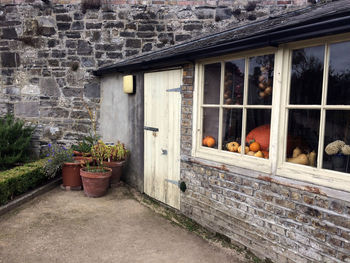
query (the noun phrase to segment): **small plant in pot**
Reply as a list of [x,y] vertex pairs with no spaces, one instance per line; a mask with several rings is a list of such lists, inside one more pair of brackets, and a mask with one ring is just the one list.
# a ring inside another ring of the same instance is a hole
[[69,190],[82,190],[82,183],[80,175],[80,162],[73,160],[73,153],[72,149],[67,149],[63,146],[53,145],[49,144],[48,147],[47,156],[49,158],[44,168],[46,173],[49,178],[53,178],[62,172],[62,182],[63,180],[62,188]]
[[124,144],[119,141],[114,145],[105,145],[105,149],[104,160],[103,164],[108,167],[112,169],[112,175],[111,180],[110,182],[111,186],[119,186],[123,168],[126,163],[127,158],[129,154],[129,150],[127,150]]
[[91,152],[92,157],[96,163],[96,166],[91,166],[89,162],[86,163],[86,167],[80,168],[80,174],[82,178],[84,193],[89,197],[99,197],[105,195],[107,191],[109,185],[109,181],[112,174],[112,168],[104,167],[103,162],[105,148],[102,143],[98,143],[92,147]]

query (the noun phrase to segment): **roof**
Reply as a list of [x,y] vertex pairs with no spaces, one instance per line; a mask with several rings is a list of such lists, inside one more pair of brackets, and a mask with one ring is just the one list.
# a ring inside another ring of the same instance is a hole
[[176,45],[148,53],[118,62],[112,65],[102,67],[93,72],[97,77],[108,73],[138,71],[180,65],[200,58],[216,56],[245,50],[255,48],[270,46],[277,46],[284,43],[316,37],[339,33],[350,32],[350,0],[339,0],[331,3],[316,5],[290,12],[277,16],[271,16],[266,19],[245,25],[233,28],[217,33],[209,35]]

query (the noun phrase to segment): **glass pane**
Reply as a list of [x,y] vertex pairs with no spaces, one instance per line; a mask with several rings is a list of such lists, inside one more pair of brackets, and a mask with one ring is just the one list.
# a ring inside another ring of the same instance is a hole
[[245,62],[244,58],[239,60],[235,60],[225,63],[225,73],[224,90],[224,94],[223,103],[228,105],[232,104],[241,105],[243,104],[244,79],[245,69]]
[[217,141],[218,137],[219,121],[219,109],[217,108],[203,108],[203,136],[202,145],[208,147],[214,148],[218,149]]
[[330,57],[329,76],[328,85],[327,104],[332,105],[349,105],[350,103],[350,51],[350,42],[339,43],[330,45]]
[[300,104],[317,105],[321,104],[322,90],[323,77],[324,59],[324,46],[317,46],[315,47],[306,48],[295,50],[293,51],[292,56],[291,88],[290,95],[290,104]]
[[323,168],[343,172],[349,172],[350,170],[349,166],[350,142],[350,111],[346,111],[336,110],[332,111],[326,111],[326,121],[324,143],[325,151],[323,157]]
[[238,148],[241,143],[242,120],[242,109],[224,109],[223,112],[223,144],[222,149],[225,150],[233,152],[237,152]]
[[246,130],[247,134],[246,139],[246,147],[249,147],[245,150],[248,155],[259,157],[269,158],[269,151],[270,133],[271,111],[270,109],[247,109],[247,117]]
[[317,166],[317,154],[319,134],[320,110],[289,110],[288,126],[287,149],[286,157],[288,162],[304,165]]
[[249,74],[248,97],[248,105],[271,105],[272,101],[273,78],[274,62],[274,55],[268,55],[253,57],[249,59]]
[[206,104],[219,104],[220,98],[220,90],[221,68],[221,63],[216,63],[214,64],[209,64],[204,66],[204,86],[203,103]]

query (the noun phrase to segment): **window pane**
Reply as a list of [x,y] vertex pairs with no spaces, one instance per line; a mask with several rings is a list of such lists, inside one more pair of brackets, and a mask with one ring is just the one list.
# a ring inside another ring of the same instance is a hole
[[206,104],[219,104],[220,98],[220,87],[221,69],[221,65],[220,63],[217,63],[213,64],[209,64],[204,66],[204,90],[203,103]]
[[316,166],[316,156],[318,147],[319,133],[320,114],[320,110],[289,110],[288,126],[287,149],[286,157],[288,162],[305,165]]
[[248,105],[271,105],[272,99],[272,91],[274,63],[274,55],[268,55],[253,57],[249,59],[249,75],[248,98]]
[[326,122],[324,144],[325,150],[323,158],[323,168],[343,172],[349,172],[349,162],[350,146],[347,145],[350,144],[350,111],[345,111],[337,110],[333,111],[329,110],[330,111],[326,111]]
[[238,151],[238,147],[241,143],[242,120],[242,109],[224,109],[223,112],[223,145],[222,149],[233,152],[237,152]]
[[350,105],[350,51],[350,42],[339,43],[330,45],[330,57],[329,76],[328,85],[327,104],[332,105]]
[[246,130],[247,134],[246,139],[246,144],[249,148],[249,152],[247,148],[246,150],[249,155],[254,155],[257,157],[263,157],[268,158],[269,154],[270,131],[271,113],[271,109],[247,109],[247,117]]
[[224,93],[223,104],[231,104],[242,105],[243,103],[244,80],[245,68],[245,62],[244,58],[239,60],[235,60],[225,63],[225,74],[224,89]]
[[203,108],[203,138],[202,145],[205,146],[218,149],[217,141],[218,137],[219,117],[219,109],[217,108]]
[[317,105],[321,104],[322,90],[323,77],[324,59],[324,46],[316,46],[318,47],[313,47],[294,50],[292,54],[292,62],[291,83],[290,100],[290,104],[300,104]]

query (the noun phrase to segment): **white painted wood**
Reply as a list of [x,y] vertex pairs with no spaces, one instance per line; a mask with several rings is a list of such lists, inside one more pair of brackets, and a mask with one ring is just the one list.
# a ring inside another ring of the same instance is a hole
[[[182,70],[171,70],[144,74],[145,120],[145,126],[159,128],[159,132],[154,132],[147,130],[144,131],[144,150],[145,154],[144,159],[144,190],[146,194],[177,209],[180,209],[180,192],[179,187],[166,180],[180,181],[180,138],[181,94],[178,92],[167,92],[168,89],[173,89],[181,87]],[[167,155],[162,152],[167,150]]]

